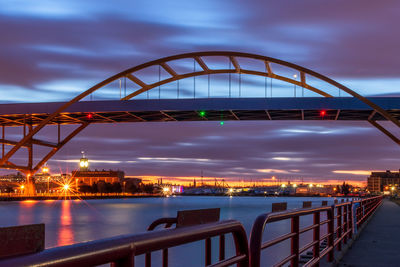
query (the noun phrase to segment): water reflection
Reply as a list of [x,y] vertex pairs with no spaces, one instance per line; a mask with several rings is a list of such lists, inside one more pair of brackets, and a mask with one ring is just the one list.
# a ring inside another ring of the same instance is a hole
[[34,220],[34,205],[38,202],[34,200],[26,200],[20,202],[20,207],[19,205],[20,210],[18,214],[18,225],[32,224]]
[[74,243],[74,236],[73,232],[71,228],[72,224],[71,211],[71,201],[63,201],[62,200],[61,205],[60,226],[58,232],[57,244],[58,246],[69,245]]

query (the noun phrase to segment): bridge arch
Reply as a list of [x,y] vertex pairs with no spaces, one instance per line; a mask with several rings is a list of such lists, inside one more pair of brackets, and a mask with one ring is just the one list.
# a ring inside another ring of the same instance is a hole
[[[57,143],[52,145],[47,144],[34,139],[35,135],[73,104],[80,101],[94,92],[119,79],[125,78],[140,87],[137,90],[121,98],[120,101],[126,101],[136,96],[159,86],[186,78],[207,75],[227,73],[234,73],[252,75],[270,78],[282,81],[299,86],[325,97],[331,98],[334,97],[322,88],[317,88],[307,83],[307,77],[310,76],[329,84],[346,93],[356,98],[372,108],[377,113],[400,128],[400,122],[388,112],[381,107],[347,87],[336,81],[326,76],[301,66],[292,63],[269,57],[255,54],[227,51],[207,51],[181,54],[162,58],[144,63],[125,70],[108,78],[88,89],[61,106],[54,112],[50,114],[37,125],[33,128],[31,125],[29,131],[19,142],[14,142],[13,146],[0,160],[0,167],[15,168],[23,171],[28,174],[32,174],[39,170],[42,165],[77,134],[88,126],[90,121],[83,122],[79,127],[62,140],[59,139]],[[153,83],[147,84],[135,75],[136,72],[154,66],[161,68],[169,74],[169,77],[165,78]],[[199,65],[202,69],[180,74],[168,63],[183,59],[191,59]],[[8,160],[22,147],[28,147],[29,153],[28,166],[17,166]],[[32,144],[44,145],[52,147],[51,151],[43,157],[43,159],[34,166],[32,162]],[[214,56],[227,58],[234,68],[211,68],[202,58]],[[240,58],[244,58],[262,62],[265,66],[265,71],[248,69],[241,66],[238,60]],[[299,74],[300,80],[276,74],[270,64],[273,63],[290,69]],[[400,140],[398,139],[374,120],[372,113],[368,121],[369,122],[400,145]]]

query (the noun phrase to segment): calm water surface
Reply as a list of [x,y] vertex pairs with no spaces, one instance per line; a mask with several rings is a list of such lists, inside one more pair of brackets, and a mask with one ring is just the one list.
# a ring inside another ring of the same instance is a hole
[[[74,201],[76,200],[42,201],[0,202],[0,226],[8,226],[41,223],[46,223],[46,248],[119,235],[143,232],[151,222],[161,217],[175,217],[178,210],[209,208],[221,208],[221,220],[228,219],[239,220],[244,226],[249,236],[254,221],[257,216],[271,210],[271,204],[277,202],[288,202],[288,209],[300,208],[303,201],[312,201],[314,206],[320,206],[323,200],[328,200],[328,204],[333,204],[333,198],[262,197],[231,197],[189,196],[185,197],[151,198]],[[266,237],[271,237],[285,233],[290,229],[290,222],[279,222],[269,226]],[[268,262],[273,261],[278,257],[285,256],[289,247],[288,243],[265,252]],[[204,252],[204,246],[199,244],[185,246],[180,250],[187,251],[188,255],[195,254],[190,252],[194,249]],[[199,263],[190,266],[204,266],[202,257],[196,260],[190,255],[190,259],[180,256],[180,260],[188,260]],[[172,249],[170,259],[171,264],[176,266],[184,264],[173,258],[174,252]],[[310,217],[300,222],[303,224],[312,222]],[[217,240],[213,240],[213,246],[217,247]],[[227,249],[232,247],[227,243]],[[227,242],[231,241],[228,237]]]

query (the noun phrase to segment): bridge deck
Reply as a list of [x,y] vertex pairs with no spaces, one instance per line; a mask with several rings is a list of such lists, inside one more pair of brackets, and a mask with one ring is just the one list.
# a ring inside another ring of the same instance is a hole
[[[346,98],[227,98],[193,99],[132,100],[126,101],[88,101],[75,103],[51,122],[55,124],[76,124],[88,121],[95,123],[138,122],[183,121],[230,120],[367,120],[370,116],[374,120],[385,120],[380,114],[374,113],[372,108],[355,98]],[[61,102],[54,102],[50,103],[34,103],[0,104],[0,125],[9,126],[22,126],[24,122],[36,125],[65,103]],[[368,99],[382,107],[396,118],[400,120],[400,98],[394,97],[376,97]],[[200,110],[206,111],[205,116],[200,116]],[[321,110],[325,110],[325,114],[321,116]]]
[[400,236],[400,206],[388,200],[384,200],[383,204],[376,212],[370,221],[361,233],[357,241],[353,243],[352,248],[345,254],[344,258],[340,261],[339,266],[372,266],[377,267],[400,266],[400,260],[399,246]]

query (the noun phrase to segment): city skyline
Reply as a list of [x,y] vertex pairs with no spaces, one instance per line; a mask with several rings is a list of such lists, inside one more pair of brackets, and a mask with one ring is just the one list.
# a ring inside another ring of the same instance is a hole
[[[0,66],[1,103],[67,101],[93,85],[118,72],[141,63],[162,57],[185,52],[212,50],[227,50],[249,52],[286,60],[322,73],[342,83],[364,96],[398,96],[400,82],[397,63],[395,56],[400,38],[392,33],[390,25],[396,25],[399,4],[389,1],[384,5],[359,1],[321,4],[317,1],[302,3],[260,3],[249,5],[228,1],[204,1],[200,4],[174,1],[168,5],[162,1],[131,4],[121,1],[127,8],[123,10],[103,1],[97,4],[74,1],[60,1],[56,7],[45,1],[39,5],[26,3],[22,8],[16,1],[5,1],[0,10],[0,33],[3,38],[0,53],[3,62]],[[312,179],[365,181],[369,171],[399,168],[400,147],[366,122],[304,122],[279,122],[226,122],[222,127],[218,122],[144,123],[109,125],[91,125],[69,143],[48,162],[52,169],[69,170],[76,168],[82,150],[86,151],[94,169],[122,169],[131,176],[188,177],[199,177],[202,170],[207,177],[246,179],[260,179],[275,176],[284,179]],[[302,12],[292,12],[298,8]]]

